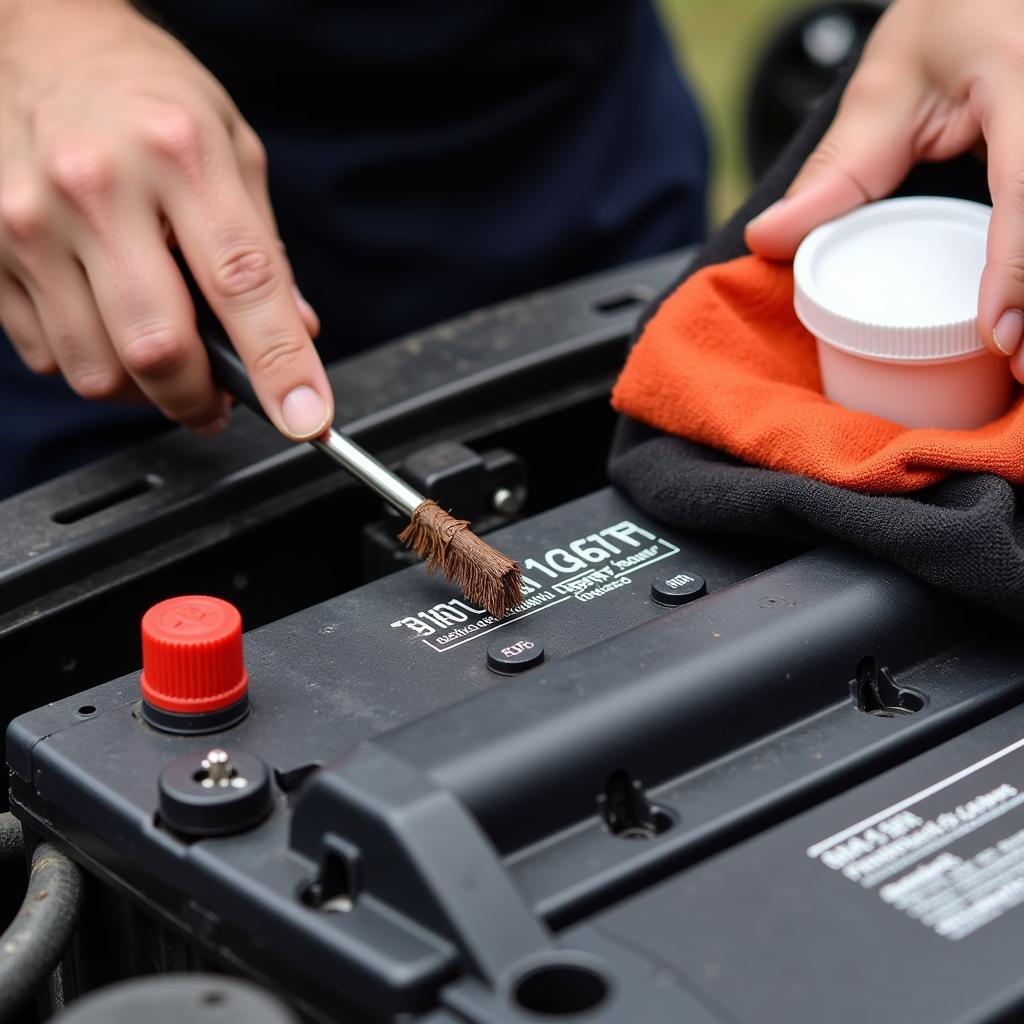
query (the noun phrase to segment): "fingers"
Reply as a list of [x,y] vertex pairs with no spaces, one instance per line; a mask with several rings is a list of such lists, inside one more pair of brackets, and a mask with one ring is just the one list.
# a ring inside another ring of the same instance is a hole
[[903,179],[916,161],[915,142],[919,103],[917,84],[908,73],[897,79],[869,65],[853,76],[834,121],[783,197],[747,225],[745,236],[749,249],[768,259],[791,259],[803,238],[816,226],[852,210],[867,201],[887,196]]
[[57,372],[57,365],[50,350],[32,300],[19,281],[7,273],[0,272],[0,324],[23,362],[32,371],[39,374],[51,374]]
[[21,286],[31,299],[50,357],[55,361],[71,388],[83,398],[104,399],[117,396],[126,385],[126,376],[116,356],[81,264],[67,245],[60,218],[51,200],[54,194],[88,194],[91,201],[106,192],[109,181],[95,154],[86,155],[82,147],[66,147],[50,161],[46,183],[31,174],[26,166],[8,169],[6,186],[0,198],[0,220],[4,235],[4,249]]
[[93,293],[117,358],[145,395],[166,415],[177,422],[208,435],[219,432],[227,423],[227,403],[211,377],[209,364],[195,328],[194,314],[185,284],[163,240],[161,225],[152,209],[125,210],[116,220],[128,226],[123,233],[106,232],[83,246],[86,267]]
[[205,353],[196,335],[191,302],[169,253],[156,212],[139,191],[119,189],[109,161],[100,160],[96,148],[66,141],[54,156],[52,178],[61,203],[44,203],[25,177],[6,190],[5,248],[9,251],[39,327],[33,335],[30,313],[14,287],[8,286],[21,327],[14,327],[15,341],[29,367],[45,370],[47,355],[79,395],[91,399],[134,399],[143,394],[174,421],[209,432],[223,426],[226,400],[213,385]]
[[82,267],[66,254],[54,253],[46,262],[45,269],[37,269],[25,283],[26,291],[31,295],[41,328],[51,355],[68,384],[79,396],[89,399],[112,399],[120,397],[127,383],[125,372],[113,348]]
[[1015,357],[1010,363],[1018,380],[1024,380],[1024,356],[1019,354],[1024,333],[1024,142],[1019,133],[1019,114],[1007,109],[994,114],[986,126],[988,145],[988,175],[993,207],[987,242],[987,257],[979,292],[978,325],[980,339],[996,353]]
[[221,204],[206,217],[198,216],[195,207],[181,206],[171,214],[183,253],[211,307],[249,371],[254,389],[270,419],[285,435],[300,441],[321,435],[333,419],[333,402],[327,378],[308,332],[297,312],[289,275],[280,251],[248,201],[236,204]]
[[[333,417],[333,399],[324,369],[296,307],[289,270],[277,241],[224,153],[218,152],[219,139],[205,132],[201,124],[190,124],[165,141],[165,170],[158,193],[182,252],[198,284],[249,371],[254,389],[270,419],[285,435],[295,440],[313,439],[327,429]],[[212,166],[219,168],[218,175],[196,173]]]

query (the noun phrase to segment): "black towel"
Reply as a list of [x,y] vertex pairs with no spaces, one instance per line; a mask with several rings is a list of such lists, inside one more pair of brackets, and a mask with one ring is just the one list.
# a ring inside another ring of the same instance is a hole
[[[748,466],[716,451],[621,418],[609,466],[609,476],[643,509],[667,522],[686,529],[758,535],[810,542],[835,538],[854,545],[960,597],[1024,622],[1024,511],[1021,489],[992,474],[956,474],[939,484],[907,496],[870,496],[799,476]],[[778,161],[760,181],[743,207],[708,243],[685,273],[747,253],[741,236],[747,221],[782,195],[834,116],[846,75],[816,109]],[[945,163],[918,166],[898,190],[898,195],[944,195],[990,202],[983,166],[970,155]],[[660,303],[660,298],[642,319],[640,330]]]

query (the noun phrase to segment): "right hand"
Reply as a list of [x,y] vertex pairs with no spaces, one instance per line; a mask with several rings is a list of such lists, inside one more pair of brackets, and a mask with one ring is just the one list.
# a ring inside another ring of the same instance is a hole
[[78,395],[88,398],[124,398],[141,392],[174,421],[209,434],[226,424],[228,402],[213,382],[188,292],[170,249],[176,245],[249,371],[255,390],[272,422],[288,437],[300,441],[322,434],[334,416],[329,382],[311,339],[319,329],[316,316],[297,291],[277,233],[267,190],[264,147],[219,84],[180,44],[121,0],[0,0],[0,322],[25,364],[37,373],[61,372]]
[[993,206],[987,240],[987,259],[980,285],[977,312],[979,339],[994,353],[1009,357],[1012,373],[1024,383],[1024,133],[1024,5],[1015,0],[894,0],[879,20],[843,96],[836,118],[789,188],[788,193],[745,227],[749,249],[768,259],[792,259],[801,240],[818,225],[892,192],[919,161],[944,161],[968,151],[985,153]]

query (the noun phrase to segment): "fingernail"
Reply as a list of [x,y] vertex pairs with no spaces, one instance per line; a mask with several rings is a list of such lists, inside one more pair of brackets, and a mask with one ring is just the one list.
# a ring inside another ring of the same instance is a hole
[[1007,356],[1012,356],[1019,346],[1024,335],[1024,313],[1014,309],[1004,312],[997,322],[993,330],[993,340],[997,348]]
[[194,433],[199,436],[205,438],[211,438],[217,436],[225,430],[228,424],[228,417],[224,416],[216,419],[204,425],[192,428]]
[[313,388],[302,384],[287,394],[282,403],[281,410],[283,420],[290,434],[299,439],[311,438],[321,434],[328,424],[329,416],[327,404]]
[[319,324],[319,319],[318,315],[302,294],[296,285],[292,284],[292,288],[295,301],[300,313],[303,317],[307,317]]
[[760,222],[765,218],[770,216],[780,209],[784,204],[788,203],[791,197],[783,197],[768,206],[760,213],[747,222],[747,227],[750,227]]

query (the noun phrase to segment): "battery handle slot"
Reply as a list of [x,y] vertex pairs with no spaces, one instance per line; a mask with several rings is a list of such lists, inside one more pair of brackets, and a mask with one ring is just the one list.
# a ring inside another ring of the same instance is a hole
[[673,824],[673,820],[669,814],[648,799],[639,780],[633,780],[626,771],[620,770],[613,773],[607,781],[604,792],[598,799],[601,816],[608,831],[617,838],[631,840],[650,840],[667,831]]
[[888,667],[879,665],[878,660],[870,656],[862,659],[858,665],[855,680],[850,684],[855,705],[858,710],[876,717],[902,717],[922,711],[926,703],[925,697],[917,691],[901,687]]
[[346,844],[338,843],[335,836],[325,850],[318,876],[301,890],[300,897],[303,903],[312,908],[327,913],[349,913],[355,908],[359,885],[359,858],[357,852]]
[[52,513],[50,519],[58,525],[71,525],[115,506],[146,494],[162,483],[162,479],[154,474],[147,474],[103,493],[82,500]]

